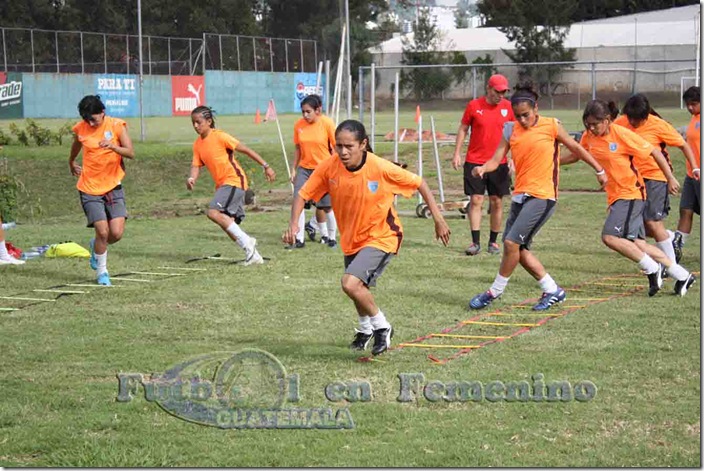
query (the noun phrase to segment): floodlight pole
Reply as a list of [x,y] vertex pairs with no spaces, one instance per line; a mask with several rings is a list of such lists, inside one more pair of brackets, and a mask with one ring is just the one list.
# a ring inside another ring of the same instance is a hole
[[138,43],[139,51],[138,55],[139,61],[139,81],[138,85],[139,101],[140,132],[140,141],[145,142],[145,128],[143,106],[143,55],[142,51],[143,47],[142,36],[142,27],[141,4],[141,0],[137,0],[138,18]]

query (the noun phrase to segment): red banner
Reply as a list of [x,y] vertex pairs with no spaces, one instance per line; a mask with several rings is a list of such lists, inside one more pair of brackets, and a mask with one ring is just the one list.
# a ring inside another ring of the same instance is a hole
[[205,104],[205,82],[203,76],[172,76],[172,116],[188,116],[194,108]]

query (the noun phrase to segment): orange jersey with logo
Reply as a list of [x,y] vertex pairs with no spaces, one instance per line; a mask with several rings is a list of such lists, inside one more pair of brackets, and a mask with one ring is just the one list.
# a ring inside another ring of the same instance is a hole
[[199,136],[193,144],[193,153],[192,166],[201,167],[205,165],[209,171],[216,185],[216,189],[223,185],[228,185],[240,188],[244,190],[248,190],[248,183],[245,172],[239,163],[234,157],[235,151],[239,143],[237,139],[223,131],[218,129],[212,129],[206,138],[204,139]]
[[635,133],[617,124],[610,124],[608,134],[601,136],[595,136],[590,132],[584,132],[580,144],[596,159],[606,172],[608,179],[605,189],[609,206],[618,200],[645,200],[646,196],[645,184],[642,177],[635,164],[637,158],[645,158],[653,152],[654,146]]
[[373,247],[388,253],[397,253],[401,245],[403,234],[402,226],[393,204],[395,195],[399,194],[409,198],[419,188],[422,182],[421,177],[405,170],[387,160],[368,152],[360,168],[353,171],[346,169],[336,154],[319,165],[299,192],[299,196],[306,200],[318,200],[328,192],[331,197],[333,210],[335,214],[340,233],[340,245],[344,255],[352,255],[365,247]]
[[311,170],[317,168],[318,164],[330,157],[335,147],[335,126],[333,121],[326,116],[320,115],[315,123],[308,123],[303,117],[297,121],[294,126],[294,144],[298,145],[300,150],[300,157],[299,166]]
[[[633,128],[628,121],[627,116],[621,115],[613,122],[634,132],[643,138],[655,147],[660,149],[671,170],[672,167],[668,152],[666,150],[666,146],[682,147],[685,142],[681,135],[675,129],[670,123],[654,115],[649,115],[646,121],[637,128]],[[637,157],[635,164],[644,179],[656,180],[665,182],[668,181],[652,156],[649,155],[643,158]]]
[[92,127],[86,121],[81,121],[74,125],[72,129],[82,146],[82,171],[77,184],[77,189],[87,194],[94,195],[104,195],[120,184],[125,175],[123,159],[121,155],[107,148],[100,147],[99,143],[106,139],[112,141],[115,145],[119,145],[119,138],[126,127],[126,122],[121,119],[105,116],[100,126]]
[[[689,144],[693,151],[698,168],[700,165],[700,114],[697,114],[692,116],[692,117],[686,131],[687,143]],[[690,164],[688,160],[686,163],[687,167],[687,174],[690,178],[694,178]]]
[[509,128],[513,128],[508,140],[516,173],[514,187],[514,194],[526,193],[534,197],[542,199],[557,199],[557,193],[559,178],[559,146],[556,139],[559,128],[559,123],[558,119],[539,116],[535,125],[527,129],[516,122],[506,124],[504,130],[504,138]]

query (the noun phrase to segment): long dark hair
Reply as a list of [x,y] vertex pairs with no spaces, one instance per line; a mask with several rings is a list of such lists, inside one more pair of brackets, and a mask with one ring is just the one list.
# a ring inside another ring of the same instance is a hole
[[582,119],[586,128],[586,120],[589,116],[601,120],[608,118],[613,120],[619,115],[618,107],[615,102],[609,101],[608,103],[603,100],[597,99],[588,102],[585,108]]
[[300,104],[301,108],[305,105],[309,106],[315,110],[322,108],[322,100],[320,96],[315,94],[311,94],[302,99]]
[[650,114],[662,118],[651,106],[646,96],[639,93],[630,96],[624,105],[622,112],[624,114],[630,119],[639,121],[646,120]]
[[514,88],[515,91],[511,97],[511,104],[514,105],[524,102],[528,103],[534,109],[540,96],[535,90],[532,80],[527,79],[517,84]]
[[77,108],[80,116],[86,121],[90,120],[93,115],[101,113],[105,110],[105,106],[101,99],[100,95],[87,95],[82,98],[79,103]]
[[345,120],[337,126],[336,131],[336,135],[340,132],[344,130],[350,132],[355,135],[356,141],[361,143],[365,138],[367,143],[366,146],[365,151],[374,153],[370,145],[370,141],[363,123],[355,120]]
[[190,115],[201,114],[205,120],[210,119],[211,123],[210,127],[215,129],[215,120],[214,115],[215,111],[211,108],[207,106],[202,105],[195,108]]
[[692,86],[685,91],[683,95],[683,99],[685,103],[695,103],[700,102],[700,87],[696,86]]

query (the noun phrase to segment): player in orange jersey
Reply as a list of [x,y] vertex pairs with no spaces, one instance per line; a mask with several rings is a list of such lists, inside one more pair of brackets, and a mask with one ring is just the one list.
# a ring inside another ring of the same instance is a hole
[[354,120],[346,120],[336,128],[336,155],[320,163],[294,200],[288,229],[282,236],[284,243],[292,244],[299,229],[298,222],[306,200],[317,200],[325,194],[330,194],[333,209],[337,215],[340,232],[340,244],[344,257],[345,272],[341,281],[342,289],[354,303],[357,311],[359,324],[350,347],[356,350],[364,350],[373,338],[372,355],[379,355],[389,348],[393,329],[377,305],[369,288],[374,286],[393,256],[398,253],[403,237],[403,229],[393,204],[396,193],[408,197],[418,190],[428,205],[434,220],[436,237],[446,245],[449,241],[450,231],[438,207],[426,182],[419,176],[405,170],[391,162],[375,155],[368,146],[368,138],[363,124]]
[[679,185],[660,150],[635,133],[621,126],[611,123],[619,112],[614,102],[607,103],[602,100],[592,100],[587,105],[583,114],[583,123],[588,132],[582,134],[581,145],[604,167],[609,180],[605,188],[609,208],[609,212],[602,231],[602,241],[606,246],[636,263],[648,276],[650,286],[648,294],[652,296],[662,287],[662,265],[666,266],[668,274],[676,280],[674,288],[675,293],[683,297],[696,278],[655,246],[646,244],[643,220],[646,197],[646,187],[642,176],[635,164],[637,160],[651,155],[666,178],[669,194],[676,194],[679,189]]
[[[72,129],[75,134],[69,157],[69,165],[71,174],[78,177],[77,187],[84,212],[87,218],[87,227],[93,227],[96,235],[90,242],[91,256],[89,261],[90,267],[97,271],[97,284],[110,286],[111,282],[107,268],[107,246],[117,242],[122,238],[127,214],[122,180],[125,175],[123,158],[134,159],[134,149],[125,121],[105,115],[105,106],[98,95],[87,95],[78,103],[78,111],[83,120],[77,123]],[[82,167],[74,162],[82,150]]]
[[215,182],[216,192],[210,203],[207,214],[208,218],[222,228],[245,252],[244,266],[263,263],[263,259],[256,247],[257,241],[242,230],[239,225],[245,216],[244,209],[244,199],[248,184],[245,172],[235,157],[235,151],[243,153],[263,167],[267,181],[272,182],[275,178],[275,171],[254,151],[227,133],[216,128],[212,109],[206,106],[199,106],[192,111],[191,118],[194,129],[199,136],[193,144],[193,156],[190,173],[186,183],[187,189],[192,191],[202,166],[206,166]]
[[567,293],[553,279],[530,249],[533,237],[554,213],[558,194],[559,172],[559,142],[594,168],[597,173],[597,180],[603,185],[606,181],[603,171],[590,155],[571,137],[557,119],[539,116],[537,103],[538,95],[533,89],[532,83],[526,82],[515,87],[516,91],[510,98],[516,121],[505,123],[501,140],[491,160],[484,164],[474,168],[473,173],[477,178],[496,170],[510,150],[516,174],[510,214],[507,220],[503,236],[503,253],[498,273],[490,289],[473,297],[469,304],[469,309],[483,309],[502,295],[512,274],[519,263],[538,281],[543,293],[538,303],[533,306],[533,310],[548,310],[553,304],[564,302]]

